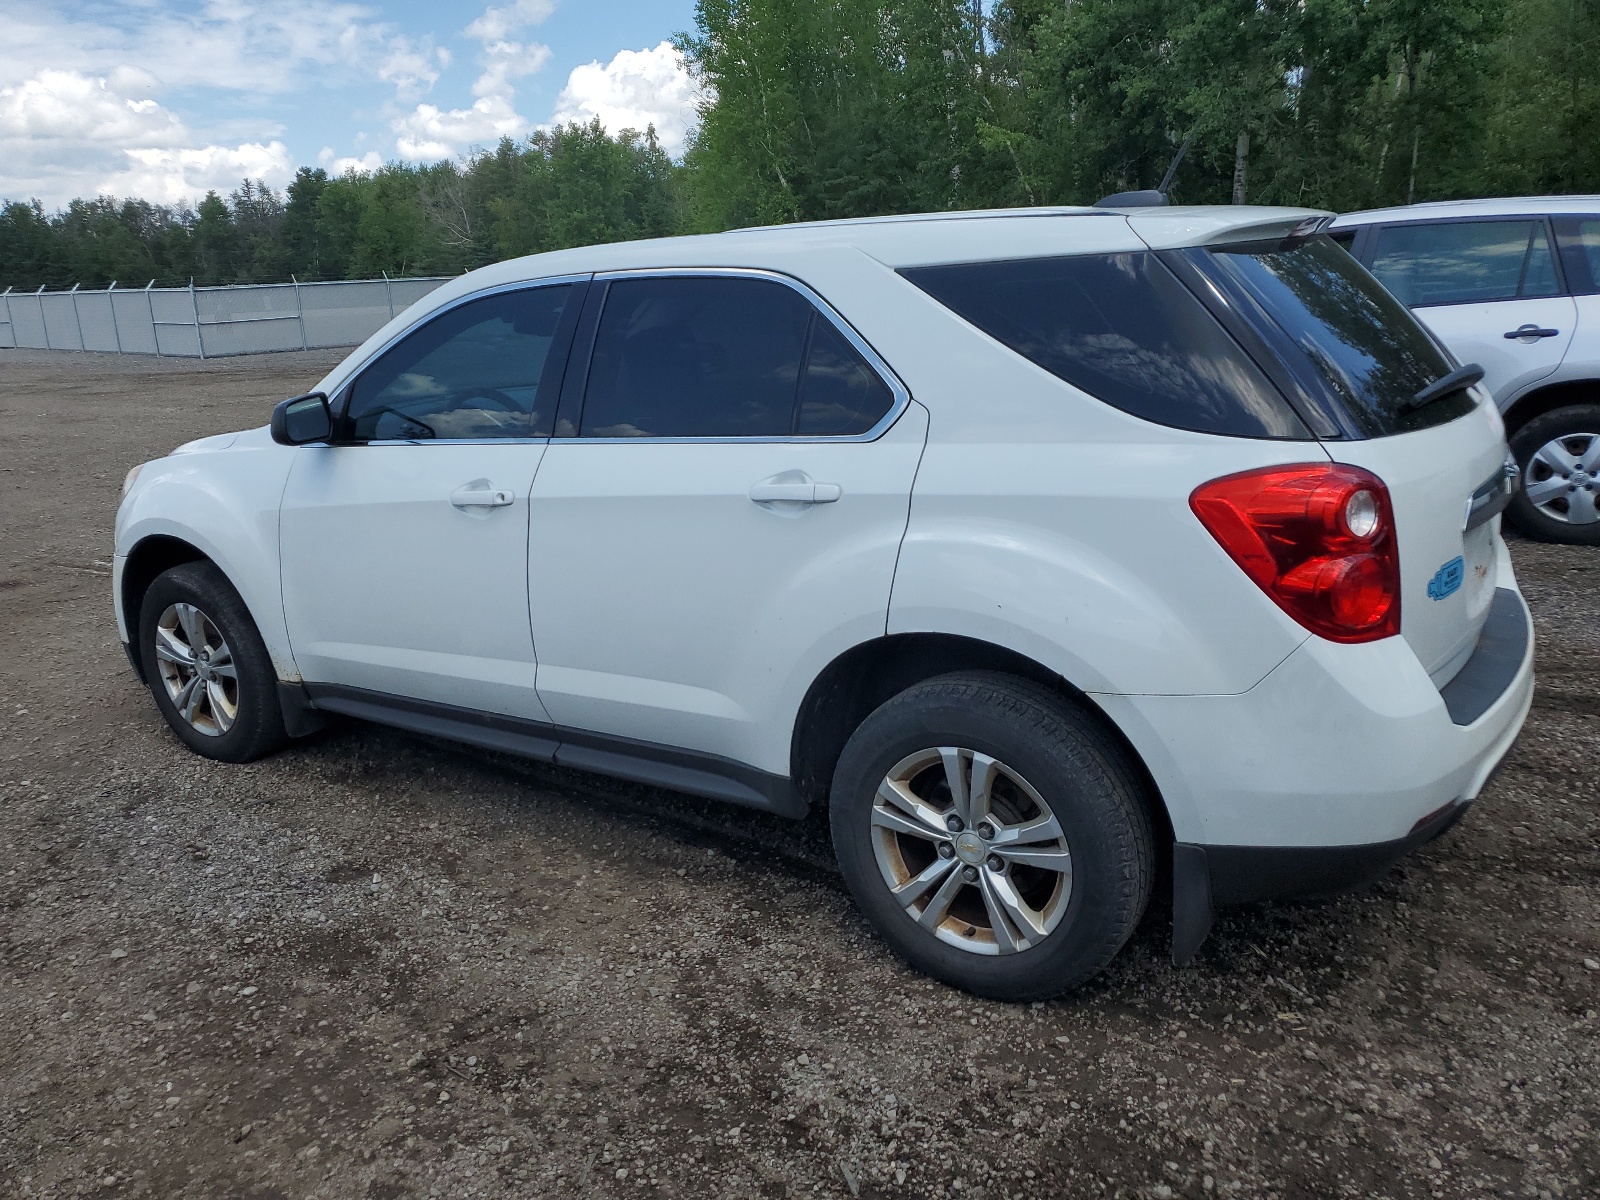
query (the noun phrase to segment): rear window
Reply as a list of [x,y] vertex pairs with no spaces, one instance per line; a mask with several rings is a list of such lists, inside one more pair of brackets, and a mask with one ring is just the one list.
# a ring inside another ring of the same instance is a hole
[[982,331],[1050,373],[1118,409],[1158,424],[1194,431],[1242,437],[1308,439],[1312,435],[1261,369],[1154,253],[1140,252],[976,263],[901,269],[905,278]]
[[1347,418],[1339,422],[1348,436],[1383,436],[1430,427],[1456,419],[1471,410],[1474,402],[1464,389],[1417,410],[1406,406],[1419,390],[1448,373],[1455,365],[1414,316],[1352,257],[1324,236],[1288,241],[1179,252],[1235,299],[1241,312],[1254,312],[1254,323],[1304,389],[1316,397],[1321,408]]

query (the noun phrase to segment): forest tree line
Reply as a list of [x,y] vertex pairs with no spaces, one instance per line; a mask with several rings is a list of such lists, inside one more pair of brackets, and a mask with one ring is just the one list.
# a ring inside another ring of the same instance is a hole
[[942,209],[1088,203],[1109,192],[1155,186],[1182,145],[1191,146],[1172,180],[1173,201],[1296,204],[1342,211],[1444,197],[1600,191],[1600,0],[999,0],[698,0],[695,28],[677,42],[708,97],[686,154],[674,162],[649,131],[606,131],[597,123],[567,125],[453,161],[334,176],[303,167],[283,193],[254,180],[188,209],[106,197],[75,200],[58,213],[21,199],[0,208],[0,287],[229,283],[449,274],[517,255],[597,242],[793,221]]

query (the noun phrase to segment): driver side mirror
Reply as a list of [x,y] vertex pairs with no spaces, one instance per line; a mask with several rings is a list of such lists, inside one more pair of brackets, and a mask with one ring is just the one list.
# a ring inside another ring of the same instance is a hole
[[315,392],[283,400],[273,410],[270,427],[273,440],[279,444],[292,445],[329,441],[332,436],[333,424],[326,394]]

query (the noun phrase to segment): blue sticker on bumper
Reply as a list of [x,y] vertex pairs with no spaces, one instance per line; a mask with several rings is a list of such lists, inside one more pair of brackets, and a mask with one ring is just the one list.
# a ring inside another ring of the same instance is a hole
[[1428,584],[1427,593],[1430,598],[1436,601],[1444,599],[1458,591],[1462,584],[1464,575],[1464,559],[1458,556],[1440,567]]

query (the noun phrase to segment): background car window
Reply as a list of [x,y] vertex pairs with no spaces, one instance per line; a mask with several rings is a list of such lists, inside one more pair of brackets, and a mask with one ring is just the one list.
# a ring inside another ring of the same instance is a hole
[[1494,220],[1386,226],[1379,233],[1371,270],[1396,297],[1409,307],[1551,296],[1559,293],[1554,261],[1543,220]]
[[347,440],[499,439],[548,436],[555,396],[540,396],[540,383],[560,316],[573,288],[568,284],[499,293],[472,301],[439,315],[386,351],[353,384],[344,419]]
[[1166,426],[1236,436],[1309,439],[1311,434],[1260,369],[1162,262],[1149,252],[1122,254],[1047,258],[903,269],[906,278],[975,326],[1055,376],[1128,413]]
[[1579,294],[1594,294],[1600,291],[1600,217],[1556,217],[1557,237],[1563,248],[1563,258],[1572,292]]
[[814,306],[794,289],[770,280],[718,276],[627,278],[611,282],[595,339],[580,428],[583,437],[771,437],[791,434],[801,365]]
[[794,432],[803,436],[848,435],[866,433],[887,414],[895,401],[891,389],[834,325],[820,313],[815,313]]

